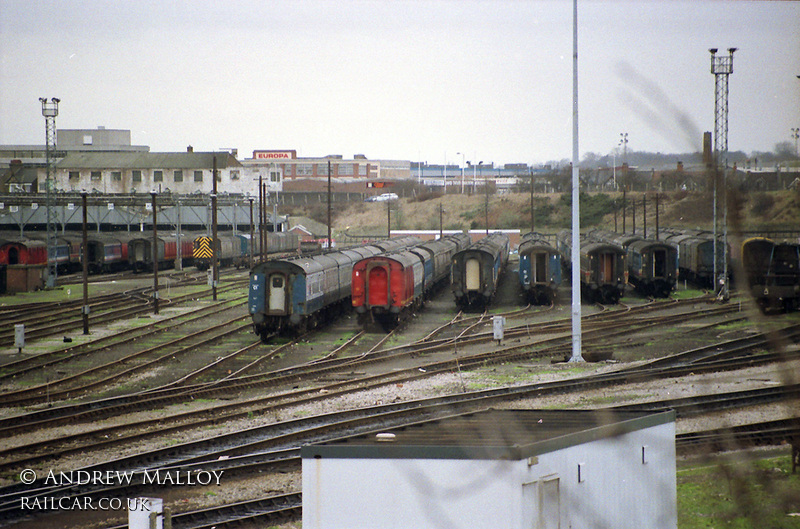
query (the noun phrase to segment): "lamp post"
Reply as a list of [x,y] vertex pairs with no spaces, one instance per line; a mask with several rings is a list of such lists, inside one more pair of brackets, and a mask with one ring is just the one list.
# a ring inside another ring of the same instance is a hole
[[617,147],[613,147],[615,148],[612,150],[613,164],[612,170],[613,178],[613,184],[615,192],[617,190],[616,175],[616,157]]
[[253,258],[254,250],[253,252],[254,242],[254,228],[253,209],[253,205],[254,199],[250,197],[248,192],[247,199],[249,203],[250,225],[249,255],[248,256],[248,266],[252,271],[253,265]]
[[[572,230],[571,253],[571,259],[573,263],[580,263],[580,213],[579,190],[580,181],[579,174],[579,148],[578,103],[578,13],[577,0],[573,0],[573,118],[572,123],[573,127],[572,178],[572,215],[571,224]],[[573,266],[571,275],[572,281],[572,305],[571,309],[572,335],[572,355],[569,362],[583,362],[582,352],[582,337],[580,285],[580,266]]]
[[81,192],[82,204],[82,272],[83,294],[82,320],[83,326],[83,335],[90,335],[89,326],[89,313],[88,290],[88,239],[87,230],[88,218],[87,193],[85,190]]
[[790,137],[792,137],[795,141],[795,154],[796,156],[800,156],[800,152],[798,152],[798,138],[800,138],[800,128],[791,128],[792,133]]
[[211,279],[212,295],[213,301],[218,301],[218,296],[217,289],[219,278],[219,263],[218,248],[221,248],[218,237],[217,228],[217,176],[218,172],[217,161],[217,157],[213,155],[212,186],[211,200],[212,216],[212,269]]
[[151,198],[153,221],[153,242],[151,252],[153,271],[153,315],[159,315],[159,288],[158,273],[159,269],[158,256],[157,216],[157,210],[156,203],[157,191],[151,191]]

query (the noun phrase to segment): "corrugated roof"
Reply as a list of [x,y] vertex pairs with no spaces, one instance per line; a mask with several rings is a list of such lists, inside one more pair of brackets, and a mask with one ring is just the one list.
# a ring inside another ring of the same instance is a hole
[[303,228],[309,232],[312,235],[316,237],[327,237],[327,225],[309,218],[300,216],[288,216],[288,223],[290,230],[298,226]]
[[486,410],[484,411],[440,419],[305,447],[301,450],[303,457],[360,458],[481,459],[501,459],[518,460],[607,437],[615,436],[674,421],[674,412],[621,411],[601,410]]
[[242,167],[242,164],[227,152],[188,152],[166,153],[136,152],[81,152],[77,153],[70,153],[55,165],[60,169],[144,169],[212,169],[214,156],[217,156],[217,168]]

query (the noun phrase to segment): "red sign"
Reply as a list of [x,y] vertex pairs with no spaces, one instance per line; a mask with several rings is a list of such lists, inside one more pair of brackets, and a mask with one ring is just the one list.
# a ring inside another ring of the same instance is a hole
[[253,159],[294,159],[296,156],[296,151],[253,151]]

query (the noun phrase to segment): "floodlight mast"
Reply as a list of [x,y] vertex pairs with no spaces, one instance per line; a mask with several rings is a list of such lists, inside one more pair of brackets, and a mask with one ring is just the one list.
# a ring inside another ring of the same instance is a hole
[[56,240],[56,226],[53,190],[53,160],[55,156],[56,138],[56,128],[55,119],[58,114],[59,99],[54,97],[49,100],[45,98],[39,98],[42,106],[42,112],[46,122],[46,178],[45,182],[46,196],[47,236],[46,240],[47,254],[47,271],[46,286],[49,290],[56,286],[57,272]]
[[[724,299],[729,299],[729,282],[727,264],[727,164],[728,140],[728,77],[733,71],[733,55],[737,48],[728,48],[729,55],[723,56],[717,56],[718,48],[710,48],[711,58],[711,72],[715,77],[715,121],[713,169],[714,173],[714,234],[713,247],[714,259],[713,266],[714,290]],[[722,260],[723,270],[722,275],[718,277],[718,258],[717,209],[718,193],[717,189],[718,175],[721,168],[723,183],[722,207],[723,211],[723,253]]]

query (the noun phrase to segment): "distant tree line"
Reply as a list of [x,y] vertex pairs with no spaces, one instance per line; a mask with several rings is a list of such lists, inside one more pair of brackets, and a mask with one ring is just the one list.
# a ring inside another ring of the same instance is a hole
[[[615,163],[619,167],[627,160],[628,165],[641,168],[653,168],[675,167],[679,161],[687,166],[703,163],[702,152],[684,153],[655,153],[644,151],[629,151],[625,161],[621,152],[615,156],[609,153],[603,154],[588,152],[584,155],[580,163],[581,168],[613,167]],[[743,151],[729,151],[728,158],[730,164],[736,164],[741,167],[750,165],[760,167],[799,160],[795,149],[795,145],[789,141],[776,143],[773,151],[753,151],[748,154]],[[565,159],[558,161],[549,161],[544,166],[559,167],[570,166],[572,160]]]

